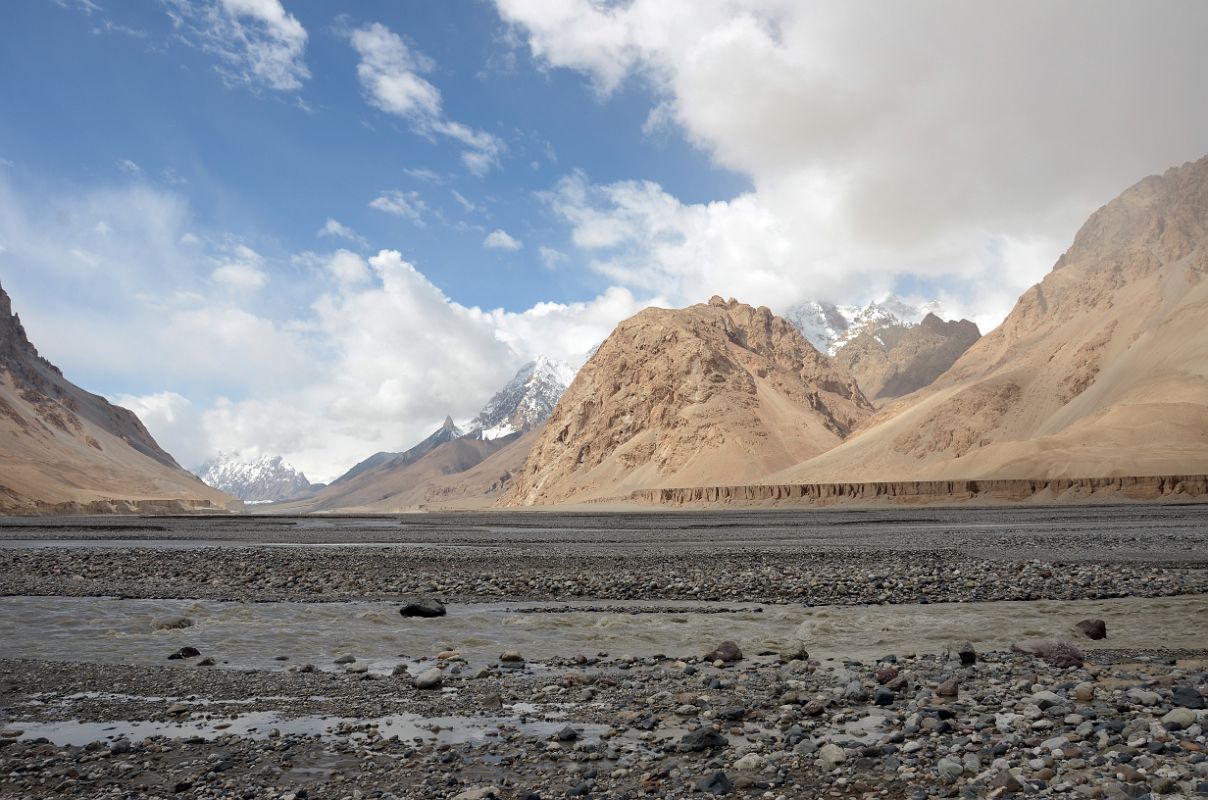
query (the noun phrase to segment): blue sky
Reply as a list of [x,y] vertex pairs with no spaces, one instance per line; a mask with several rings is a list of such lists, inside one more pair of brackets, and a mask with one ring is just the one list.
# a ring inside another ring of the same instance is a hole
[[782,312],[807,299],[860,304],[892,292],[917,300],[934,299],[987,329],[999,322],[1020,292],[1046,272],[1089,212],[1143,176],[1208,152],[1208,121],[1198,80],[1208,62],[1198,41],[1208,7],[1195,2],[1019,4],[1010,9],[972,9],[940,3],[822,5],[773,0],[640,0],[604,5],[584,0],[449,0],[440,3],[267,0],[28,0],[6,9],[0,44],[0,278],[36,343],[72,380],[134,408],[166,446],[191,467],[217,452],[284,454],[316,479],[329,479],[369,452],[407,447],[446,416],[466,419],[526,360],[542,353],[576,364],[620,319],[649,304],[684,305],[721,293]]

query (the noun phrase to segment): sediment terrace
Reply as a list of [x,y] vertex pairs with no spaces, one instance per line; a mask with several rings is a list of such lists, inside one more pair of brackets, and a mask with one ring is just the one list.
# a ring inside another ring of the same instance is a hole
[[696,504],[730,505],[787,504],[833,504],[847,502],[956,503],[973,501],[1078,503],[1083,502],[1172,500],[1197,501],[1208,499],[1208,475],[1166,475],[1158,476],[1028,479],[945,480],[923,481],[775,484],[755,484],[651,489],[634,492],[625,499],[648,505],[686,506]]

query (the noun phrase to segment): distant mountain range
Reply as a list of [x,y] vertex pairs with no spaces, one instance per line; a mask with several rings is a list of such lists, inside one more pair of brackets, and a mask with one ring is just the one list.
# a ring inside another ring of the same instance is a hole
[[[1093,214],[1046,278],[1023,294],[1002,325],[983,337],[972,322],[942,319],[935,304],[914,307],[892,296],[860,308],[806,302],[782,316],[721,297],[683,309],[648,308],[618,325],[577,374],[545,358],[526,365],[464,426],[449,419],[422,442],[399,452],[380,452],[364,460],[327,487],[315,487],[280,458],[210,464],[207,478],[250,500],[293,498],[275,507],[295,511],[371,511],[617,502],[687,488],[689,498],[718,499],[719,487],[881,484],[934,481],[1172,476],[1162,492],[1178,494],[1182,475],[1208,475],[1208,194],[1208,157],[1139,182]],[[173,508],[218,507],[236,500],[195,480],[162,450],[134,415],[72,385],[34,349],[0,289],[0,508],[15,511],[139,510],[147,500]]]
[[248,503],[259,503],[272,502],[300,497],[310,493],[317,488],[308,481],[305,475],[279,456],[264,456],[250,460],[243,460],[235,456],[220,455],[202,466],[199,477],[207,484]]

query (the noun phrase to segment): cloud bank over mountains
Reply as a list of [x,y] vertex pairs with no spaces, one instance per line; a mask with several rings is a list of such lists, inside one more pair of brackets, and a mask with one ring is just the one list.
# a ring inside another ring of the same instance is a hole
[[[782,312],[805,299],[861,304],[893,292],[908,300],[934,300],[988,332],[1051,266],[1083,218],[1137,177],[1203,154],[1208,108],[1201,100],[1208,4],[1180,0],[1145,6],[1119,0],[991,6],[934,2],[813,4],[786,0],[497,0],[473,8],[501,52],[483,53],[470,78],[431,56],[439,30],[381,5],[312,9],[286,0],[163,0],[142,20],[114,2],[81,5],[98,40],[126,22],[138,23],[149,52],[182,51],[214,71],[239,99],[296,115],[255,120],[247,147],[276,147],[314,121],[323,131],[320,157],[343,182],[341,146],[365,132],[448,159],[393,163],[356,197],[307,218],[302,236],[246,225],[238,236],[204,207],[240,194],[199,167],[188,184],[165,154],[125,150],[105,155],[106,170],[69,185],[34,175],[10,153],[0,153],[0,263],[30,276],[17,301],[35,340],[80,383],[113,386],[182,463],[195,465],[217,452],[285,456],[315,481],[332,477],[368,453],[411,445],[445,417],[468,417],[526,361],[540,354],[575,364],[621,320],[647,305],[684,306],[719,294]],[[703,199],[627,165],[643,161],[631,152],[604,153],[596,164],[556,159],[555,146],[584,134],[545,94],[524,120],[506,119],[505,103],[479,115],[487,79],[501,75],[536,93],[567,78],[598,108],[640,112],[614,116],[644,133],[643,146],[678,148],[745,182],[745,189]],[[505,308],[460,303],[439,288],[452,273],[473,274],[479,285],[529,283],[525,300]],[[404,257],[420,235],[464,244],[459,261]],[[157,40],[151,15],[171,31]]]

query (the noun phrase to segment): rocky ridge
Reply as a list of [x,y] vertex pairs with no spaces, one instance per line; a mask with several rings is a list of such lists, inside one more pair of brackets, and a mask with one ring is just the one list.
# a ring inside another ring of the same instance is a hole
[[1208,341],[1202,334],[1208,323],[1208,163],[1207,157],[1141,181],[1093,214],[1044,280],[1024,293],[1003,324],[970,347],[954,365],[929,386],[888,404],[856,434],[831,452],[764,479],[769,483],[791,483],[949,479],[1132,476],[1208,473]]
[[756,478],[785,465],[832,448],[873,411],[851,376],[816,350],[791,324],[767,310],[715,297],[709,303],[678,310],[650,308],[621,323],[586,364],[558,404],[504,502],[516,505],[568,502],[615,495],[652,486],[709,484]]
[[100,512],[141,506],[186,509],[196,507],[223,508],[235,502],[233,498],[210,488],[181,467],[161,448],[134,413],[70,383],[58,368],[41,356],[29,340],[6,292],[0,287],[0,433],[0,501],[0,508],[10,513],[48,513],[60,508],[94,508]]

